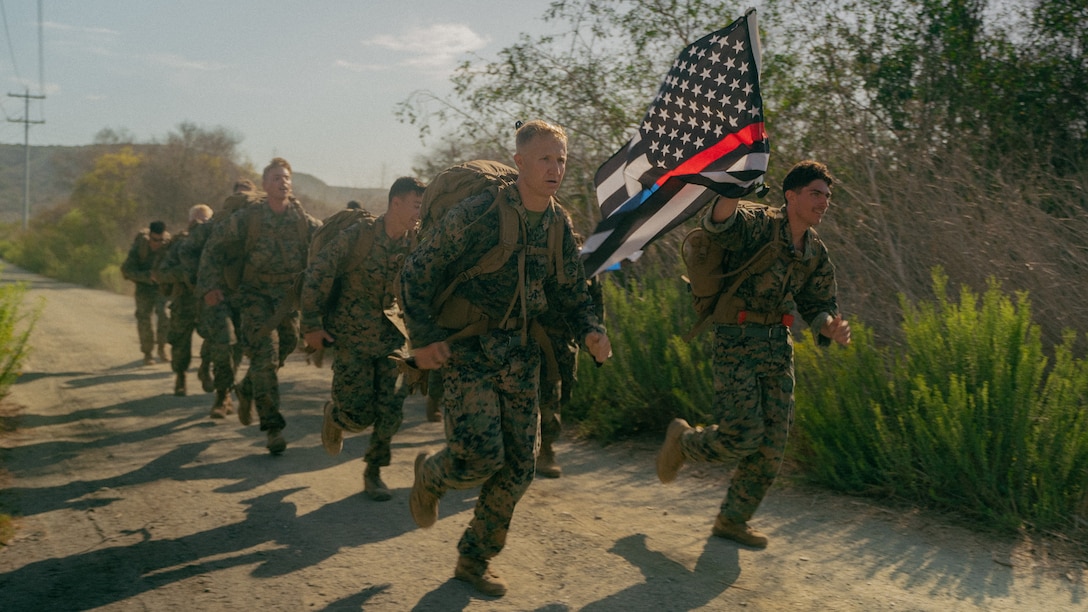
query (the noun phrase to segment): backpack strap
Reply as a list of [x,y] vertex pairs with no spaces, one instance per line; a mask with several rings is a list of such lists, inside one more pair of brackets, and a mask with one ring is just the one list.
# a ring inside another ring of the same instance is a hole
[[[711,306],[704,310],[691,330],[684,336],[684,340],[689,342],[701,333],[710,322],[723,323],[731,320],[735,321],[736,312],[730,318],[730,311],[737,309],[732,299],[740,285],[751,277],[765,272],[785,251],[786,242],[781,235],[783,217],[776,217],[772,226],[773,237],[771,241],[766,243],[741,265],[731,271],[717,276],[723,279],[735,277],[728,288],[718,294]],[[787,272],[786,280],[787,282],[791,272]],[[787,269],[792,271],[792,265]]]

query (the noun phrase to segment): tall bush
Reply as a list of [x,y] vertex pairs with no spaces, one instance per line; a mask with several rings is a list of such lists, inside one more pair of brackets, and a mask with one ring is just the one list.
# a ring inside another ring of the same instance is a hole
[[606,440],[646,432],[661,432],[672,417],[683,417],[696,424],[709,421],[713,399],[713,391],[710,365],[712,347],[707,333],[690,344],[681,338],[695,322],[689,296],[678,276],[656,273],[621,282],[610,276],[605,277],[603,287],[608,333],[614,349],[614,357],[598,369],[588,354],[582,354],[571,404],[564,413],[576,422],[584,434]]
[[966,513],[1009,528],[1027,520],[1046,527],[1070,520],[1088,488],[1088,431],[1084,422],[1086,366],[1073,356],[1073,333],[1056,349],[1055,366],[1048,369],[1038,326],[1032,323],[1030,304],[1024,292],[1011,299],[994,280],[980,296],[964,286],[957,302],[947,298],[947,279],[939,269],[933,273],[934,303],[904,303],[903,331],[906,341],[902,349],[877,348],[865,327],[857,324],[854,344],[832,360],[805,342],[797,342],[797,434],[793,448],[809,478],[840,490],[885,494]]

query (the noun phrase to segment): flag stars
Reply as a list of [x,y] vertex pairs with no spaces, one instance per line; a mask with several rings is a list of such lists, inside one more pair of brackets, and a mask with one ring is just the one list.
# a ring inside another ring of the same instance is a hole
[[743,89],[745,95],[750,95],[752,91],[752,85],[750,82],[746,83]]
[[743,52],[744,48],[744,44],[742,40],[738,39],[733,46],[733,50],[737,53]]
[[738,69],[741,74],[745,74],[749,71],[749,66],[748,62],[742,62]]
[[700,150],[705,147],[704,142],[704,138],[700,137],[697,137],[693,142],[693,144],[697,150]]
[[704,68],[700,75],[703,80],[710,80],[712,77],[712,71],[708,68]]
[[730,84],[729,86],[731,90],[735,90],[740,88],[740,83],[738,79],[733,79]]
[[698,127],[699,123],[698,118],[693,115],[693,116],[689,117],[687,123],[690,127],[694,129],[694,128]]
[[730,57],[726,59],[725,65],[727,69],[734,69],[736,68],[735,63],[735,59],[732,57]]

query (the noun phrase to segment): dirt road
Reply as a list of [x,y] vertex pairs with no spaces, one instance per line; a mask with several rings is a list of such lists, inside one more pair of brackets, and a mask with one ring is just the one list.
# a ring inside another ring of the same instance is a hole
[[588,442],[565,442],[558,447],[566,475],[558,480],[536,480],[516,511],[508,546],[492,565],[512,586],[504,599],[483,598],[452,577],[457,540],[469,520],[476,490],[453,491],[441,501],[439,523],[428,531],[416,528],[407,511],[412,459],[419,450],[441,448],[442,426],[424,421],[422,400],[410,398],[385,479],[395,493],[392,502],[376,503],[361,495],[365,435],[346,438],[342,456],[330,458],[319,445],[320,412],[332,374],[293,358],[281,372],[289,449],[280,457],[269,456],[257,427],[207,419],[211,401],[191,375],[189,397],[174,397],[169,364],[141,365],[130,298],[57,283],[6,268],[2,280],[30,282],[30,300],[44,295],[47,305],[32,340],[34,351],[8,402],[20,405],[16,430],[0,436],[0,460],[9,473],[0,482],[0,509],[18,517],[15,542],[0,550],[0,610],[38,610],[582,610],[1088,610],[1083,562],[1054,563],[1041,543],[990,539],[910,513],[894,512],[860,500],[789,486],[776,486],[753,522],[772,538],[766,551],[751,550],[708,536],[726,481],[719,472],[687,469],[668,487],[657,482],[653,468],[654,443],[631,443],[604,447]]

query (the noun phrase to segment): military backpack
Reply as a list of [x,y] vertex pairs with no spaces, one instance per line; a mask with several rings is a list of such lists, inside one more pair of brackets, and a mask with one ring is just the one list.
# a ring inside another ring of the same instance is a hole
[[[748,259],[734,266],[730,260],[729,253],[712,239],[708,232],[701,227],[694,228],[685,236],[681,248],[681,254],[687,273],[683,278],[689,285],[693,301],[693,305],[698,317],[695,326],[683,338],[688,341],[696,337],[710,323],[737,323],[738,313],[744,308],[733,297],[741,284],[750,277],[767,271],[777,258],[785,256],[789,245],[782,237],[782,227],[786,214],[775,209],[767,209],[774,219],[772,226],[772,240],[766,243]],[[753,204],[742,202],[741,206]]]

